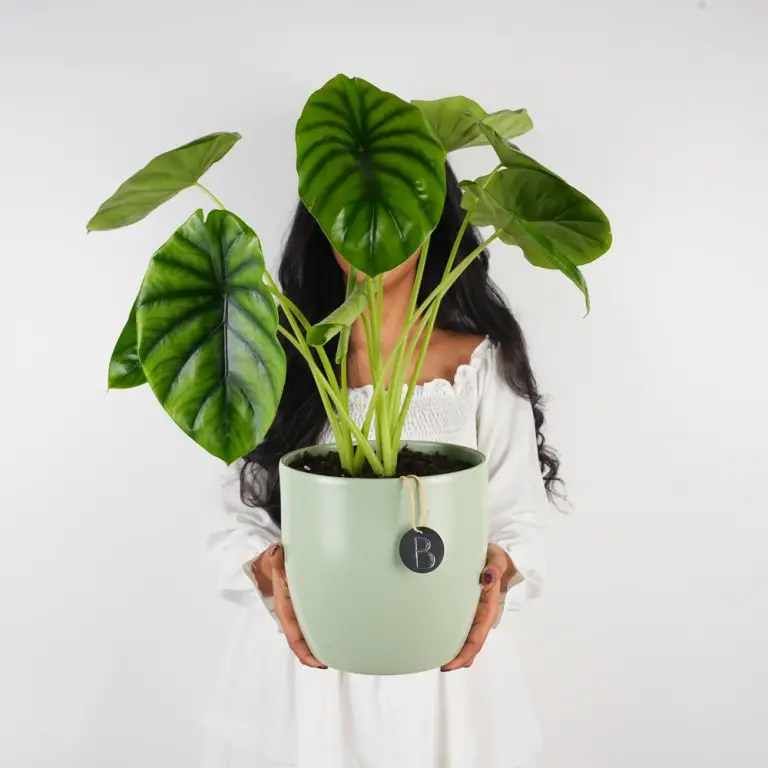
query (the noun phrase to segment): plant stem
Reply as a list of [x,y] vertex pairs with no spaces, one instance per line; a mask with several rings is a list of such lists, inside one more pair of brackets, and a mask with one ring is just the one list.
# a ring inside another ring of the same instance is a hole
[[375,295],[376,305],[374,329],[373,333],[374,349],[369,352],[371,360],[375,360],[376,375],[375,384],[382,388],[382,395],[379,399],[376,411],[376,431],[378,452],[382,460],[385,476],[392,476],[396,473],[397,457],[397,450],[393,451],[390,414],[387,399],[386,379],[383,374],[382,350],[381,344],[383,324],[384,290],[384,278],[382,274],[375,278],[376,291]]
[[436,298],[442,299],[455,282],[478,255],[490,244],[494,241],[502,234],[502,230],[496,230],[493,234],[461,261],[451,272],[427,297],[416,312],[415,318],[418,318],[425,313]]
[[[345,411],[349,414],[348,361],[348,354],[350,334],[350,327],[348,326],[342,329],[338,340],[336,361],[340,369],[341,384],[340,391],[342,405]],[[344,466],[349,471],[354,473],[354,460],[355,454],[351,431],[344,429],[344,440],[349,454],[352,458],[350,466]],[[357,270],[352,266],[348,275],[346,289],[346,298],[348,298],[355,289],[357,281]]]
[[[314,363],[308,364],[319,393],[320,397],[328,418],[329,425],[338,445],[340,436],[340,424],[336,413],[326,393],[323,383],[328,384],[322,380],[322,375]],[[278,326],[278,330],[300,353],[308,362],[306,348],[302,346],[298,338],[294,336],[291,332],[282,326]]]
[[[457,236],[450,254],[440,283],[430,296],[434,296],[430,305],[429,296],[422,305],[420,312],[427,308],[426,327],[419,355],[413,369],[407,392],[395,424],[392,439],[397,441],[398,447],[406,417],[418,382],[419,377],[428,349],[430,340],[438,314],[440,303],[450,288],[477,256],[494,240],[500,235],[501,229],[497,231],[461,261],[455,269],[453,267],[463,236],[469,224],[471,210],[466,216]],[[410,355],[415,350],[415,346],[410,351]],[[414,344],[418,344],[418,335]]]
[[198,181],[195,185],[199,188],[213,200],[217,207],[223,210],[226,208],[221,201],[207,188],[203,184]]
[[296,319],[300,322],[304,329],[308,331],[311,327],[311,325],[307,319],[295,304],[283,294],[282,294],[269,275],[264,273],[268,280],[270,292],[274,297],[278,299],[279,303],[290,310]]
[[[420,373],[428,350],[431,337],[437,317],[441,296],[434,300],[427,314],[423,337],[421,331],[416,336],[405,358],[406,363],[411,360],[421,338],[421,349],[412,371],[405,396],[401,404],[402,386],[400,379],[396,382],[399,387],[397,402],[392,404],[394,427],[391,438],[393,443],[393,450],[398,451],[403,428],[406,416],[414,395]],[[445,267],[440,285],[445,282],[453,266],[464,235],[470,223],[471,210],[465,216],[455,239]],[[412,294],[412,305],[409,309],[405,332],[408,333],[416,316],[415,309],[418,293],[415,300]],[[405,379],[405,372],[397,372]]]
[[338,415],[330,404],[324,390],[331,391],[338,398],[334,401],[340,413],[348,417],[348,407],[339,407],[339,386],[332,366],[325,350],[321,347],[317,351],[328,379],[324,378],[315,361],[310,347],[301,331],[299,324],[303,325],[305,331],[311,327],[307,319],[294,303],[282,294],[270,274],[265,270],[265,277],[271,293],[277,298],[292,329],[294,335],[290,335],[284,327],[279,329],[283,334],[297,349],[308,363],[325,408],[331,430],[334,435],[342,466],[350,472],[354,464],[354,448],[350,431],[346,424]]
[[[282,306],[283,310],[290,322],[296,336],[304,340],[304,336],[294,327],[293,318],[298,319],[306,332],[312,327],[308,320],[298,307],[280,291],[270,274],[265,270],[265,277],[271,292]],[[328,356],[323,347],[314,347],[317,353],[329,382],[337,392],[341,392],[335,372]]]
[[[407,344],[403,344],[399,348],[393,369],[387,406],[389,410],[391,422],[395,420],[401,403],[404,381],[410,357],[405,354]],[[427,258],[431,235],[426,240],[420,253],[418,265],[408,309],[404,326],[406,332],[412,327]],[[399,445],[394,445],[394,450],[399,450]]]
[[[368,302],[368,318],[363,317],[370,372],[374,390],[385,385],[381,378],[381,351],[380,344],[383,313],[383,291],[378,289],[382,288],[380,279],[366,277],[366,291]],[[384,415],[384,409],[381,397],[377,400],[375,408],[376,430],[376,452],[383,464],[385,473],[388,469],[384,451],[387,434],[385,430],[386,423]],[[373,407],[373,398],[369,407]]]
[[[372,468],[378,474],[383,474],[383,466],[368,442],[364,437],[360,429],[352,420],[349,415],[341,406],[339,396],[325,379],[313,358],[300,342],[285,329],[281,327],[277,329],[288,339],[305,359],[315,377],[319,388],[324,389],[328,397],[337,410],[337,414],[345,423],[357,440]],[[350,457],[350,466],[354,463]],[[342,446],[337,446],[341,452]]]

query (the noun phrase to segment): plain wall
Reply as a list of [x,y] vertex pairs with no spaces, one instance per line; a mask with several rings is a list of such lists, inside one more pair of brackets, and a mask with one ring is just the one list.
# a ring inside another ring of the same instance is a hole
[[[216,516],[218,463],[181,434],[146,389],[106,393],[106,364],[152,252],[206,198],[189,190],[133,228],[85,236],[85,222],[117,185],[156,154],[210,131],[237,130],[245,139],[204,180],[260,233],[271,261],[276,258],[296,193],[292,129],[307,95],[339,71],[364,77],[409,99],[465,93],[490,109],[526,106],[537,125],[521,146],[600,202],[613,221],[613,252],[586,270],[594,311],[584,320],[580,294],[561,275],[535,270],[514,250],[493,246],[494,272],[523,323],[542,388],[551,398],[547,433],[562,455],[573,511],[550,535],[550,579],[545,598],[531,608],[521,628],[524,655],[546,736],[541,768],[755,767],[768,765],[768,605],[763,564],[766,547],[766,339],[768,120],[768,6],[761,0],[689,0],[402,2],[61,2],[1,1],[0,6],[0,508],[0,764],[16,768],[193,767],[198,761],[205,706],[236,609],[219,601],[201,559],[205,535]],[[493,166],[487,149],[454,156],[461,176],[479,175]]]

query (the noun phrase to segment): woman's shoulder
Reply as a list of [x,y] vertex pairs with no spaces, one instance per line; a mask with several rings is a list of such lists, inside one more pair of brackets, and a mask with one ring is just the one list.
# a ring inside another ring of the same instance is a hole
[[430,344],[433,360],[438,361],[441,370],[434,378],[453,379],[453,373],[467,366],[475,366],[490,350],[492,346],[487,337],[438,329],[434,330]]

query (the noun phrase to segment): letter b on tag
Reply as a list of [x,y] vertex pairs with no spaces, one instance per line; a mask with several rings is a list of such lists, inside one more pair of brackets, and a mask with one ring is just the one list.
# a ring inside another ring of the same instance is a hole
[[399,553],[404,565],[412,571],[418,573],[428,573],[437,569],[444,558],[444,544],[438,533],[432,529],[424,527],[418,531],[410,530],[401,538]]

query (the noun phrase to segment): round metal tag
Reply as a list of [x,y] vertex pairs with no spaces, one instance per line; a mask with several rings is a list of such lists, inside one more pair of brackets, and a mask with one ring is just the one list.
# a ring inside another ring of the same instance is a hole
[[412,529],[406,532],[400,541],[399,552],[401,560],[407,568],[416,573],[429,573],[437,569],[443,561],[445,551],[443,541],[437,532],[427,527],[421,527],[418,532]]

